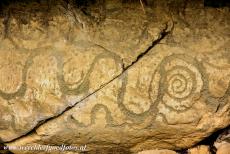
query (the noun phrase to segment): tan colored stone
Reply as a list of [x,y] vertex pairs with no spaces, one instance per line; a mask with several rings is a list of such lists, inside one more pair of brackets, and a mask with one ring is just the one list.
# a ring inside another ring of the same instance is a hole
[[137,154],[176,154],[176,152],[171,150],[148,150],[140,152]]
[[[21,3],[11,4],[8,9],[12,11],[6,25],[4,25],[1,17],[0,32],[1,36],[0,47],[0,95],[1,97],[0,108],[5,110],[0,120],[1,122],[0,138],[4,141],[9,141],[19,137],[33,129],[39,122],[60,114],[67,108],[75,104],[96,91],[115,78],[129,65],[136,59],[139,54],[147,49],[155,40],[159,39],[161,33],[165,27],[168,20],[165,17],[157,21],[150,16],[142,13],[139,17],[140,9],[120,9],[107,15],[106,19],[95,27],[90,25],[90,21],[85,20],[79,21],[86,18],[82,15],[78,15],[79,11],[73,8],[66,10],[62,0],[53,2],[48,15],[45,14],[47,4],[43,3],[30,3],[25,6]],[[38,10],[35,12],[31,12],[31,8]],[[119,15],[127,12],[127,16]],[[67,12],[67,16],[64,15],[63,12]],[[77,26],[75,22],[79,22]],[[75,19],[75,16],[80,19]]]
[[226,143],[223,143],[217,147],[217,152],[215,153],[220,154],[230,154],[230,143],[224,142]]
[[201,145],[198,146],[190,149],[188,151],[189,154],[211,154],[210,150],[208,149],[210,149],[209,146]]
[[[54,2],[47,16],[47,5],[42,3],[32,3],[25,6],[18,4],[10,7],[16,11],[11,14],[7,29],[0,34],[7,33],[6,37],[1,37],[0,46],[0,140],[10,146],[45,145],[86,145],[89,153],[117,151],[128,153],[136,153],[145,149],[170,149],[175,150],[189,148],[219,129],[227,127],[230,123],[230,82],[229,77],[230,73],[229,10],[224,8],[219,10],[212,8],[186,8],[181,12],[165,1],[156,1],[157,5],[146,7],[146,14],[141,8],[139,2],[131,5],[125,4],[118,4],[112,9],[109,3],[105,9],[106,16],[97,15],[97,10],[92,5],[90,17],[84,15],[82,11],[63,1],[59,0]],[[18,23],[24,15],[23,11],[29,12],[33,7],[39,9],[31,13],[26,25]],[[194,150],[195,152],[206,151],[203,146]],[[23,153],[42,153],[42,151],[23,151]],[[21,154],[21,151],[11,150],[12,152]],[[1,24],[0,29],[5,27]]]

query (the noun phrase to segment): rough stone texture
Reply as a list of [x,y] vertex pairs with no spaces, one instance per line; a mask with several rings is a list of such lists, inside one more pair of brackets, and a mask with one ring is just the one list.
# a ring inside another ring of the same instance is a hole
[[[27,9],[20,2],[18,5],[14,4],[8,8],[12,12],[8,14],[8,19],[1,19],[5,26],[1,23],[2,38],[5,34],[0,43],[0,73],[5,75],[0,76],[1,123],[0,138],[4,141],[9,141],[25,134],[36,126],[39,122],[62,113],[67,107],[72,106],[89,95],[93,93],[111,80],[118,76],[128,65],[126,61],[134,61],[140,53],[146,50],[153,42],[161,37],[161,32],[166,29],[165,21],[156,21],[149,16],[144,16],[141,10],[122,9],[108,13],[104,22],[97,26],[83,29],[70,22],[78,22],[72,19],[67,19],[76,12],[69,10],[65,10],[63,4],[53,4],[47,13],[42,12],[47,6],[31,4]],[[27,12],[21,11],[25,9],[29,13],[28,18],[23,16]],[[22,23],[16,24],[22,20],[26,20],[26,24]],[[32,9],[38,8],[37,12],[31,12]],[[68,13],[66,18],[63,14],[64,11]],[[44,16],[50,17],[51,19],[44,19]],[[122,13],[129,14],[128,16],[123,16]],[[138,13],[143,16],[137,18]],[[130,34],[130,27],[133,28]],[[43,22],[47,22],[45,26]],[[108,47],[103,44],[108,44]],[[45,20],[41,22],[38,20]],[[91,31],[96,30],[96,32]]]
[[[51,5],[40,3],[32,3],[25,6],[21,4],[15,4],[2,11],[6,14],[1,18],[0,31],[0,70],[1,74],[0,79],[0,139],[7,145],[59,145],[63,144],[72,145],[82,145],[87,144],[88,151],[97,153],[98,150],[107,153],[112,150],[127,153],[135,153],[143,150],[154,149],[170,149],[177,150],[191,147],[217,130],[226,127],[230,124],[230,19],[229,8],[216,9],[203,7],[201,2],[157,1],[152,5],[146,6],[143,11],[139,2],[131,4],[124,4],[107,1],[103,8],[98,10],[91,6],[90,15],[86,15],[72,4],[60,1],[56,1]],[[27,151],[12,151],[16,153],[35,153]]]
[[210,149],[209,151],[209,146],[201,145],[196,147],[195,147],[188,150],[188,154],[211,154]]
[[220,154],[230,154],[230,143],[227,142],[223,143],[225,142],[221,143],[218,147],[217,145],[217,152],[215,153]]
[[140,154],[175,154],[177,153],[171,150],[165,150],[161,149],[163,150],[148,150],[137,153]]
[[221,134],[220,133],[217,139],[214,143],[215,148],[217,149],[216,153],[219,154],[230,154],[230,127],[229,127],[225,129],[224,130]]

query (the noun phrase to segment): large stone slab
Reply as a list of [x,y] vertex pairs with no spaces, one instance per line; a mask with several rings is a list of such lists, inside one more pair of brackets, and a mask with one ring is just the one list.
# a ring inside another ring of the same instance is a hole
[[[76,27],[71,31],[73,35],[72,40],[66,40],[66,44],[56,42],[49,44],[49,39],[45,39],[48,45],[42,48],[29,49],[28,47],[16,48],[10,39],[4,39],[1,50],[12,49],[2,55],[2,64],[1,71],[5,73],[0,83],[1,93],[2,116],[0,135],[2,141],[9,146],[60,145],[64,144],[74,146],[87,145],[87,151],[94,153],[100,152],[108,153],[113,151],[121,153],[136,153],[140,151],[151,149],[165,149],[178,150],[192,147],[197,143],[217,130],[227,127],[230,123],[230,30],[229,9],[204,8],[199,2],[191,2],[186,4],[182,10],[172,7],[178,5],[162,1],[158,1],[151,7],[146,7],[145,14],[139,3],[131,5],[119,4],[106,8],[108,15],[95,27],[90,25],[87,19],[81,17],[79,12],[75,12],[79,20],[84,19],[81,23],[83,28]],[[10,150],[15,153],[34,153],[34,151],[24,151]],[[46,121],[38,126],[39,122],[44,120]],[[13,75],[12,70],[16,73],[21,75]],[[44,153],[44,151],[36,151],[36,153]],[[62,39],[58,37],[52,40]]]
[[[105,84],[115,78],[136,59],[139,55],[150,47],[153,42],[161,38],[161,32],[167,30],[167,18],[158,19],[154,19],[149,15],[143,14],[142,10],[122,8],[109,11],[104,21],[95,25],[96,21],[90,21],[75,8],[63,1],[58,1],[54,2],[50,5],[44,1],[40,3],[34,2],[25,5],[19,2],[10,4],[8,7],[3,7],[3,12],[5,16],[1,17],[0,30],[0,75],[0,139],[4,142],[13,140],[31,131],[32,129],[45,120],[61,114],[65,110],[101,88]],[[124,12],[127,16],[121,16]]]

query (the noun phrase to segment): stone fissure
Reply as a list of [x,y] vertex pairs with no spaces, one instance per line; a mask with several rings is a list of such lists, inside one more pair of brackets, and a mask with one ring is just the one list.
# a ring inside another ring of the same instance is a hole
[[[87,152],[104,151],[111,150],[115,148],[126,148],[129,153],[136,153],[143,150],[154,149],[181,150],[191,148],[200,151],[198,143],[203,144],[202,140],[214,132],[229,126],[230,79],[229,38],[229,9],[204,8],[201,1],[192,2],[181,0],[163,1],[145,1],[144,13],[138,1],[115,2],[110,0],[102,1],[102,6],[97,1],[88,4],[89,1],[59,1],[42,1],[27,4],[20,2],[6,6],[1,5],[3,14],[0,19],[0,74],[5,74],[0,76],[0,115],[0,154],[3,145],[12,146],[54,145],[67,144],[65,145],[87,144]],[[228,135],[221,139],[226,143]],[[9,150],[14,153],[21,153],[21,151]],[[217,149],[221,146],[218,141]],[[32,151],[23,151],[24,154]],[[211,144],[207,147],[213,148]]]
[[162,31],[160,34],[158,39],[153,41],[152,45],[149,47],[143,52],[139,55],[138,56],[135,61],[134,61],[129,65],[125,68],[123,68],[123,72],[112,79],[108,82],[100,86],[100,88],[96,90],[92,93],[88,95],[79,101],[70,106],[69,106],[63,111],[57,115],[49,118],[45,120],[38,122],[38,124],[31,130],[24,135],[23,135],[5,143],[8,143],[13,142],[19,139],[29,135],[35,133],[37,128],[46,123],[52,120],[61,116],[66,112],[73,108],[74,107],[79,103],[85,100],[89,97],[93,95],[101,90],[106,86],[112,82],[116,79],[118,78],[130,68],[137,63],[138,63],[139,60],[147,54],[149,53],[149,51],[163,39],[172,31],[168,30],[168,26],[166,23],[166,26]]

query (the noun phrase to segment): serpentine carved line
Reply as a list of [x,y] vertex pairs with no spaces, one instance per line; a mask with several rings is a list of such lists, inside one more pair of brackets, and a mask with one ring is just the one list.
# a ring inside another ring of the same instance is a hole
[[[208,91],[208,81],[207,76],[205,70],[202,66],[202,63],[197,61],[194,57],[184,54],[172,54],[164,58],[160,63],[155,71],[152,75],[151,83],[149,86],[149,101],[152,102],[149,110],[143,112],[139,114],[135,113],[131,110],[126,107],[123,103],[126,90],[128,73],[124,72],[122,76],[118,79],[122,80],[122,85],[119,90],[117,98],[117,102],[121,112],[125,114],[128,120],[132,120],[134,124],[139,124],[150,115],[152,119],[155,119],[157,114],[161,115],[164,119],[162,120],[167,123],[166,117],[162,114],[158,112],[157,105],[162,102],[169,110],[174,111],[178,113],[185,112],[193,107],[193,105],[200,97],[204,97],[206,100],[206,105],[211,105],[209,100],[214,98]],[[109,116],[110,122],[113,121],[109,110],[104,104],[102,108],[106,108],[106,116],[110,115]],[[229,92],[227,92],[223,98],[215,99],[220,100],[227,97]],[[95,111],[93,107],[92,112]],[[152,97],[156,95],[158,97]],[[84,127],[88,127],[85,124]],[[93,118],[91,116],[91,121]]]
[[48,46],[47,48],[43,48],[35,49],[32,51],[30,51],[30,55],[27,59],[25,63],[24,67],[22,71],[22,78],[21,76],[22,81],[19,89],[15,92],[11,93],[7,93],[1,90],[0,91],[0,97],[4,98],[5,100],[9,100],[13,99],[17,97],[22,97],[24,96],[27,89],[27,82],[26,84],[28,70],[29,68],[33,63],[34,58],[38,56],[43,54],[48,51],[51,56],[54,56],[57,62],[58,71],[57,73],[57,77],[60,88],[60,90],[63,94],[70,95],[77,95],[87,91],[90,88],[88,87],[89,81],[89,77],[96,63],[101,59],[105,58],[109,58],[114,59],[117,67],[119,65],[117,64],[122,64],[121,58],[117,55],[114,53],[104,50],[106,51],[96,56],[93,61],[88,71],[87,72],[85,77],[81,83],[77,88],[69,88],[68,84],[66,83],[65,82],[63,72],[63,56],[61,52],[62,51],[51,49],[50,50]]

